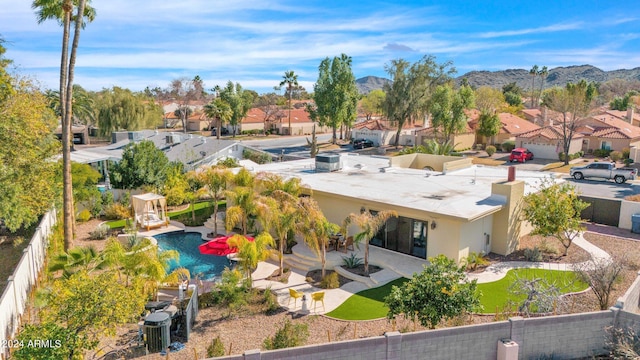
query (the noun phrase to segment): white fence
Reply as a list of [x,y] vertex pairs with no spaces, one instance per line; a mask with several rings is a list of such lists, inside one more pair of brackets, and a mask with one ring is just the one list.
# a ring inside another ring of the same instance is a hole
[[57,219],[55,207],[44,215],[31,240],[28,246],[24,249],[22,257],[15,269],[12,276],[9,277],[7,285],[0,299],[0,359],[7,359],[9,354],[6,344],[3,340],[9,340],[14,336],[20,325],[21,318],[27,305],[29,292],[37,281],[41,270],[44,264],[50,235]]

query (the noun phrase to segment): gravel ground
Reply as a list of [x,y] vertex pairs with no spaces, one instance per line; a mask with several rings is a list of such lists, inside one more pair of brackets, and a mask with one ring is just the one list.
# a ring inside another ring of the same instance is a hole
[[[219,336],[228,351],[232,354],[240,354],[247,350],[262,348],[263,339],[274,335],[275,331],[288,319],[295,323],[308,323],[309,331],[308,344],[317,344],[329,341],[337,341],[383,335],[385,332],[394,330],[392,324],[385,319],[368,321],[340,321],[321,316],[306,316],[300,317],[295,314],[283,312],[272,315],[259,314],[259,306],[249,305],[240,310],[237,314],[230,316],[227,310],[213,307],[200,310],[192,335],[184,350],[171,354],[170,359],[194,359],[195,353],[199,359],[206,357],[206,348],[215,337]],[[625,258],[628,264],[622,279],[616,286],[611,297],[613,302],[624,293],[634,280],[640,267],[640,242],[633,239],[626,239],[604,233],[587,232],[584,238],[606,251],[614,257]],[[538,236],[527,236],[522,238],[520,250],[508,257],[491,256],[490,261],[521,260],[523,256],[523,249],[538,246],[552,251],[546,254],[547,260],[559,263],[568,263],[582,261],[588,256],[585,251],[575,246],[571,246],[567,256],[560,256],[563,248],[556,240],[543,238]],[[585,293],[571,296],[568,307],[564,312],[574,313],[599,310],[597,300],[590,290]],[[132,325],[118,329],[118,337],[104,340],[100,346],[109,349],[125,343],[135,336],[136,326]],[[495,316],[479,316],[475,315],[452,321],[442,326],[451,326],[495,321]],[[414,331],[414,325],[411,321],[399,320],[395,329],[402,331]],[[77,245],[91,244],[100,249],[102,241],[84,241],[81,236],[82,224],[78,229]],[[137,355],[141,359],[163,359],[167,357],[156,355]],[[415,330],[425,330],[419,324]]]

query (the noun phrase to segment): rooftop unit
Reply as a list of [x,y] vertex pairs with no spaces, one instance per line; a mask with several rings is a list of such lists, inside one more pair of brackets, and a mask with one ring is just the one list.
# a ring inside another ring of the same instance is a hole
[[177,144],[181,143],[182,139],[180,135],[172,133],[170,135],[166,135],[166,144],[170,145]]
[[341,161],[340,159],[340,155],[336,154],[325,154],[321,155],[316,155],[315,160],[315,166],[317,172],[329,172],[338,171],[342,169]]

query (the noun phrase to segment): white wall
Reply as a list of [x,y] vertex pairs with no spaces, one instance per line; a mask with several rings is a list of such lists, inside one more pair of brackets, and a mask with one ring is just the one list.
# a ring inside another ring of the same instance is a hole
[[485,235],[489,235],[491,241],[491,232],[493,221],[493,215],[489,215],[475,221],[461,224],[459,252],[459,258],[461,259],[467,257],[471,252],[482,253],[488,253],[490,250],[490,244],[487,252],[485,245]]
[[632,215],[636,214],[640,214],[640,202],[636,202],[632,201],[622,200],[621,203],[619,223],[618,227],[624,229],[632,229]]

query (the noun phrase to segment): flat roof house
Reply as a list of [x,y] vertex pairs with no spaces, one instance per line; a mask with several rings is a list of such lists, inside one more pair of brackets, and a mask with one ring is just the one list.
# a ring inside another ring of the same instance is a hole
[[[515,179],[508,179],[508,168],[474,166],[468,158],[422,154],[412,154],[389,158],[376,156],[356,156],[352,154],[343,154],[339,156],[338,171],[318,172],[313,159],[258,165],[249,170],[256,172],[265,171],[279,174],[284,177],[299,177],[308,188],[308,192],[319,204],[329,221],[339,224],[351,213],[366,211],[396,210],[400,217],[390,219],[370,244],[385,249],[424,259],[441,254],[459,261],[473,252],[508,254],[516,250],[519,237],[530,230],[527,225],[519,221],[523,195],[535,191],[536,185],[545,174],[538,172],[519,171]],[[354,227],[349,233],[357,231]]]

